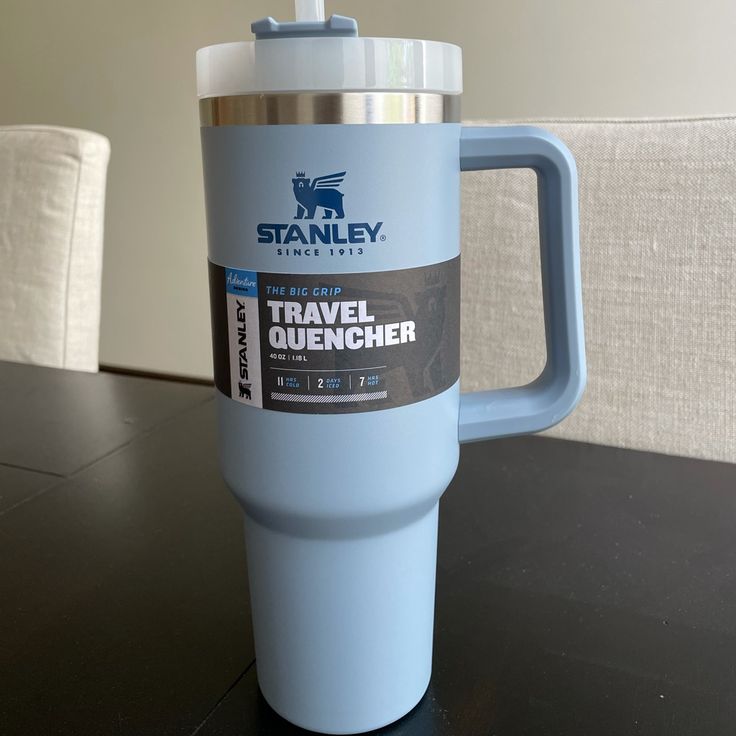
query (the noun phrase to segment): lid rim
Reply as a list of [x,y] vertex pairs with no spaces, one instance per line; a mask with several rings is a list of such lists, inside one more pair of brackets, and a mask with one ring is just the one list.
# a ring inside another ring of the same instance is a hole
[[417,44],[435,45],[455,50],[462,54],[462,47],[458,44],[446,41],[441,41],[432,39],[412,38],[388,36],[360,36],[356,37],[344,36],[334,36],[326,37],[296,36],[294,37],[286,37],[263,39],[242,40],[228,41],[204,46],[197,49],[196,54],[215,48],[247,44],[260,44],[266,40],[270,44],[283,42],[290,43],[297,39],[314,42],[337,40],[344,42],[378,41],[399,42]]

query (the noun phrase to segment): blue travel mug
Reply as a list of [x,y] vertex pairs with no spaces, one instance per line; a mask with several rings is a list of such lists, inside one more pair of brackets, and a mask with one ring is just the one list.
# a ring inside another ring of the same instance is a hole
[[[456,472],[460,443],[539,431],[558,423],[576,406],[586,383],[579,265],[576,169],[569,150],[548,132],[532,127],[464,127],[460,125],[461,51],[454,45],[427,41],[359,37],[355,20],[334,15],[325,22],[313,8],[296,22],[278,23],[270,18],[252,24],[257,40],[212,46],[198,51],[197,65],[208,232],[214,366],[223,476],[243,507],[259,687],[278,714],[306,729],[344,735],[378,728],[403,716],[420,701],[430,680],[439,499]],[[460,250],[460,171],[527,167],[537,172],[547,363],[539,378],[525,387],[459,394]]]

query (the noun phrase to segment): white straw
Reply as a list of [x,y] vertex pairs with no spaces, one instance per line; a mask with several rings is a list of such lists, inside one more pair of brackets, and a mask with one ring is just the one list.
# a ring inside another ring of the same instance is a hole
[[325,17],[324,6],[324,0],[295,0],[295,19],[299,22],[320,21],[324,21]]

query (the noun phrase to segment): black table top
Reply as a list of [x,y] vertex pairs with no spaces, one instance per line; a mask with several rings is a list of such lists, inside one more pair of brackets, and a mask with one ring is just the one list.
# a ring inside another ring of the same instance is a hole
[[[274,714],[259,695],[256,681],[240,510],[220,479],[216,458],[212,388],[111,374],[93,375],[0,363],[0,673],[0,734],[173,734],[278,736],[301,733]],[[429,691],[413,713],[379,733],[407,736],[492,735],[733,735],[736,724],[736,466],[532,437],[463,446],[459,471],[441,505],[434,672]]]

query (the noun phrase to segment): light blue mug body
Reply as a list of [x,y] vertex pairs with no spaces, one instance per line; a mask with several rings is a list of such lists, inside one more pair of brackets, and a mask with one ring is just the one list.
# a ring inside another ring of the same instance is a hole
[[[530,167],[539,177],[541,247],[548,362],[541,376],[529,386],[460,396],[459,383],[458,325],[447,321],[442,365],[426,371],[444,372],[441,388],[418,400],[406,397],[389,408],[371,408],[368,401],[314,414],[306,403],[295,410],[249,405],[232,373],[217,384],[219,443],[223,475],[244,509],[258,678],[263,695],[277,712],[300,727],[327,733],[355,733],[380,727],[406,714],[425,693],[431,673],[438,502],[456,472],[460,442],[538,431],[560,421],[579,401],[585,378],[578,250],[575,166],[567,149],[549,134],[534,128],[463,128],[457,123],[377,124],[205,125],[202,134],[210,266],[224,278],[278,284],[279,274],[295,277],[288,283],[340,283],[342,274],[361,284],[361,273],[379,281],[388,274],[426,268],[456,269],[460,248],[460,174],[463,169]],[[233,334],[218,275],[212,284],[215,362],[238,371]],[[325,176],[328,193],[300,199],[297,188]],[[267,333],[260,330],[261,372],[268,358]],[[254,361],[251,342],[247,392],[254,392]],[[459,313],[459,294],[448,292],[454,301],[445,312]],[[370,349],[355,351],[370,369]],[[263,397],[277,395],[263,383]],[[227,324],[216,324],[218,308]],[[331,305],[342,298],[324,297]]]

